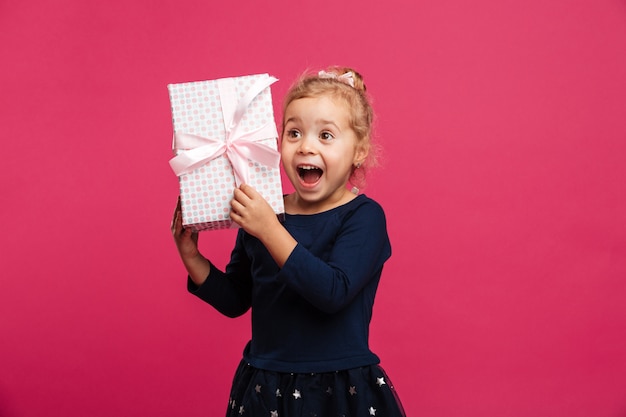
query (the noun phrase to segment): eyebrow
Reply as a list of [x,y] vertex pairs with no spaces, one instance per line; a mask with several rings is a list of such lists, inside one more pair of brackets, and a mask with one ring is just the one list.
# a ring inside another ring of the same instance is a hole
[[[335,128],[339,131],[343,130],[334,122],[335,121],[322,119],[318,119],[314,121],[315,124],[320,125],[330,125],[335,126]],[[296,123],[301,122],[301,118],[293,116],[295,117],[291,117],[284,122],[284,126],[291,122],[295,122]]]
[[286,124],[290,122],[299,122],[300,120],[300,119],[296,117],[292,117],[284,121],[284,124]]

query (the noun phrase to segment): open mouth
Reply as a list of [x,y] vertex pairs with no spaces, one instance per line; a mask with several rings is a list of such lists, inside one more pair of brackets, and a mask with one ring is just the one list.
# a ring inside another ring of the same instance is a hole
[[298,175],[305,184],[312,184],[316,183],[320,179],[323,174],[323,170],[315,166],[311,165],[301,165],[297,167]]

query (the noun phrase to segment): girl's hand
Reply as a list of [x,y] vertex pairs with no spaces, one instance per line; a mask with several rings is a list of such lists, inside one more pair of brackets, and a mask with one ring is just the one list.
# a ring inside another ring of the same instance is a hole
[[243,183],[240,187],[234,190],[234,197],[231,203],[232,210],[230,216],[232,220],[244,229],[248,233],[262,240],[262,237],[276,228],[280,224],[275,213],[267,201],[251,186]]
[[198,248],[198,233],[193,231],[189,228],[183,228],[182,223],[181,201],[179,196],[173,216],[171,227],[172,234],[178,250],[182,259],[191,259],[198,256],[199,253]]
[[198,286],[202,285],[208,276],[211,269],[210,262],[199,253],[198,246],[198,233],[193,231],[189,228],[183,228],[182,223],[181,201],[179,197],[172,221],[171,228],[172,234],[182,261],[189,274],[190,279]]
[[283,226],[279,221],[277,216],[267,201],[251,186],[244,184],[234,191],[234,197],[231,203],[231,219],[240,226],[247,232],[260,240],[268,250],[270,254],[278,266],[282,268],[286,261],[297,244],[295,240]]

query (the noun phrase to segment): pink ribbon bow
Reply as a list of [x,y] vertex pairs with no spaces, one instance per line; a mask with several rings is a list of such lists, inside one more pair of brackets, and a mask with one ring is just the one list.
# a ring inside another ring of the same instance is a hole
[[354,88],[355,85],[354,80],[354,74],[351,70],[341,75],[331,72],[327,72],[323,70],[318,72],[318,76],[321,78],[328,78],[335,79],[344,83],[345,84],[349,85]]
[[253,160],[269,167],[278,167],[280,159],[280,153],[274,149],[257,141],[278,137],[275,124],[270,122],[256,129],[246,132],[240,132],[240,122],[251,102],[266,88],[278,80],[273,77],[269,77],[256,81],[239,101],[235,103],[236,94],[232,94],[235,89],[234,80],[230,78],[217,80],[226,134],[226,140],[205,137],[181,132],[174,132],[173,149],[179,153],[169,161],[171,168],[177,176],[187,173],[224,154],[227,156],[232,165],[237,186],[249,182],[248,167],[248,160]]

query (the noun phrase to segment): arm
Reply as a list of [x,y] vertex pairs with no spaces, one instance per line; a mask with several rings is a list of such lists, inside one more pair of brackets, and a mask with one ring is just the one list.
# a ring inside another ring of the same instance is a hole
[[198,250],[198,234],[182,227],[181,205],[179,199],[171,226],[173,236],[182,261],[189,275],[188,286],[188,291],[210,304],[220,312],[229,317],[236,317],[244,313],[250,308],[251,300],[252,281],[249,275],[249,262],[240,240],[241,234],[238,235],[237,243],[232,253],[227,272],[228,276],[210,263]]
[[183,228],[182,221],[181,202],[179,197],[173,217],[171,228],[175,243],[182,261],[191,279],[195,285],[199,286],[203,284],[211,270],[210,262],[202,256],[198,249],[198,233],[188,228]]
[[252,281],[250,260],[246,253],[243,242],[244,236],[241,229],[237,236],[237,240],[225,272],[223,272],[211,264],[210,274],[202,285],[196,286],[190,279],[188,282],[188,289],[190,292],[211,305],[222,314],[229,317],[237,317],[245,313],[251,307],[252,301]]
[[385,216],[381,206],[371,201],[361,205],[340,226],[338,231],[331,230],[332,236],[327,236],[328,245],[332,245],[331,255],[323,260],[302,245],[282,226],[265,200],[251,186],[243,185],[235,193],[235,197],[231,203],[232,211],[231,218],[249,233],[259,239],[266,247],[281,270],[277,279],[283,280],[295,291],[319,309],[330,313],[338,311],[348,304],[372,279],[378,279],[384,263],[389,257],[391,251],[387,233]]
[[278,266],[281,269],[296,246],[297,242],[279,221],[276,215],[265,199],[251,186],[244,184],[234,191],[234,197],[231,203],[232,210],[231,215],[232,220],[241,226],[245,231],[259,239],[263,243]]
[[[323,231],[316,237],[316,241],[324,240],[323,247],[307,249],[302,245],[297,245],[279,274],[278,279],[283,281],[291,288],[319,309],[328,313],[333,313],[339,311],[352,301],[356,295],[368,285],[374,285],[371,294],[372,298],[384,264],[391,254],[391,249],[388,238],[384,213],[378,204],[368,202],[359,206],[355,211],[346,216],[336,228],[332,228],[326,235]],[[316,255],[325,248],[331,251],[322,259]]]

